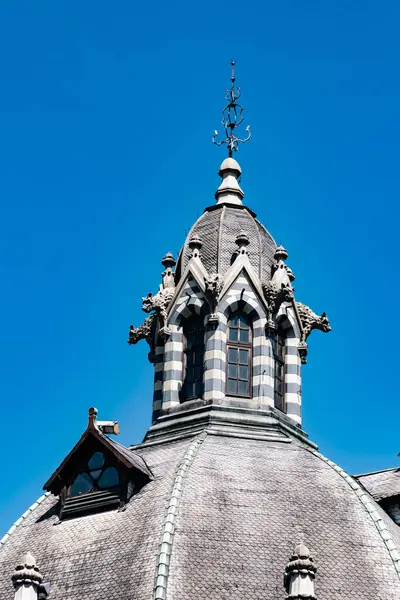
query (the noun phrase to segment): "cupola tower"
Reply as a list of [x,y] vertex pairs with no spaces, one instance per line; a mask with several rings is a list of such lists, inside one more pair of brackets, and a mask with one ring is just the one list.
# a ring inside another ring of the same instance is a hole
[[243,121],[243,107],[238,103],[241,93],[235,82],[235,63],[232,62],[231,88],[225,93],[228,103],[221,113],[225,138],[219,142],[218,132],[214,131],[213,142],[219,146],[226,146],[228,152],[219,169],[221,182],[215,194],[216,203],[209,205],[190,230],[176,262],[170,253],[162,261],[166,269],[158,293],[143,297],[143,310],[151,314],[140,327],[131,327],[129,343],[134,344],[142,338],[146,339],[150,347],[149,356],[155,367],[153,414],[153,426],[148,435],[181,426],[183,417],[190,411],[192,424],[205,417],[213,420],[224,409],[228,411],[232,422],[239,420],[244,413],[259,426],[261,414],[269,422],[274,421],[290,427],[301,428],[301,365],[306,362],[307,348],[306,339],[312,329],[331,330],[325,314],[320,317],[296,301],[292,284],[294,276],[287,263],[288,254],[282,246],[277,246],[273,238],[243,201],[245,193],[240,184],[241,167],[233,157],[240,145],[250,139],[250,127],[246,126],[246,136],[240,139],[238,129]]

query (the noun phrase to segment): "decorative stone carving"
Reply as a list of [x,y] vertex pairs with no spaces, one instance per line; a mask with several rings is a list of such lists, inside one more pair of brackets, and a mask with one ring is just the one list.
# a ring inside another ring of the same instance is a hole
[[267,312],[267,329],[275,329],[276,327],[275,319],[280,307],[283,302],[293,302],[294,299],[293,290],[290,285],[286,285],[282,283],[278,286],[272,279],[271,281],[263,282],[262,286],[266,302]]
[[315,313],[307,306],[297,301],[296,306],[299,314],[303,329],[302,340],[306,341],[310,334],[314,329],[319,330],[323,332],[327,332],[331,331],[331,327],[328,319],[325,312],[323,312],[320,317]]
[[272,275],[271,280],[262,283],[263,291],[267,306],[267,329],[271,330],[276,329],[276,324],[275,319],[280,307],[283,302],[293,302],[294,298],[293,289],[291,283],[294,278],[293,274],[284,261],[288,258],[288,254],[283,246],[277,246],[274,256],[275,262],[272,266],[271,271]]
[[292,270],[289,266],[285,265],[286,271],[289,279],[291,283],[295,280],[295,276]]
[[[39,589],[42,583],[43,577],[36,565],[36,561],[32,554],[29,551],[24,557],[21,564],[18,564],[11,578],[15,589],[14,600],[38,600]],[[41,592],[46,591],[46,588],[42,588]]]
[[320,317],[307,306],[296,301],[296,306],[302,326],[302,334],[300,343],[298,348],[302,364],[306,364],[307,350],[308,347],[306,341],[313,330],[319,330],[323,332],[327,332],[331,331],[331,327],[325,312],[323,312]]
[[286,600],[316,600],[314,593],[314,583],[315,575],[317,570],[310,555],[308,548],[301,542],[295,549],[290,561],[285,568],[284,579],[284,586],[288,595]]
[[200,258],[200,251],[203,245],[201,239],[196,235],[194,235],[189,242],[189,247],[192,251],[191,259],[192,258]]
[[168,339],[171,333],[170,329],[167,326],[167,311],[175,292],[174,288],[163,288],[155,295],[150,293],[142,299],[142,310],[147,313],[154,311],[158,318],[160,324],[159,335],[164,339]]
[[305,341],[301,341],[298,345],[298,350],[302,365],[303,364],[307,364],[308,345]]
[[217,313],[217,308],[224,281],[222,276],[218,274],[212,274],[205,278],[205,293],[208,300],[211,308],[211,312],[208,318],[208,323],[217,325],[219,321],[219,317]]
[[140,340],[145,339],[148,344],[150,349],[148,356],[150,362],[154,364],[155,354],[155,337],[156,315],[152,314],[148,317],[147,317],[142,325],[135,328],[132,324],[130,327],[128,342],[129,345],[133,345],[139,342]]
[[128,344],[133,345],[144,339],[148,342],[149,346],[152,347],[152,341],[154,333],[155,318],[155,314],[151,314],[144,322],[141,326],[135,328],[132,324],[130,328]]
[[161,261],[165,269],[162,275],[162,282],[159,292],[155,295],[149,293],[146,297],[142,298],[142,310],[147,313],[155,313],[146,318],[143,324],[138,327],[130,326],[128,344],[133,345],[144,338],[150,346],[149,359],[153,364],[155,357],[155,343],[156,321],[158,317],[160,327],[159,332],[160,338],[167,339],[171,333],[166,324],[167,320],[167,310],[175,293],[175,279],[173,267],[177,264],[172,254],[168,252]]
[[175,280],[173,271],[173,267],[177,264],[172,254],[169,251],[162,260],[162,265],[166,268],[162,275],[162,284],[164,289],[169,288],[175,288]]
[[247,254],[247,248],[250,244],[250,241],[248,235],[243,231],[241,231],[238,236],[237,236],[235,241],[238,247],[238,254]]
[[288,256],[287,252],[283,246],[278,246],[275,252],[274,256],[275,262],[271,268],[271,278],[273,282],[276,286],[281,287],[282,284],[286,286],[291,287],[291,282],[295,280],[293,273],[289,267],[284,263]]

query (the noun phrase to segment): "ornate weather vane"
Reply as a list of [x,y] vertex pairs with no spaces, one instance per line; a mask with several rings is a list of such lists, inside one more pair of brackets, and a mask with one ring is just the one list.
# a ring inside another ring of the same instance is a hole
[[217,142],[218,131],[214,131],[213,141],[217,146],[226,145],[228,149],[229,157],[232,157],[233,151],[237,151],[239,147],[239,143],[245,143],[251,138],[250,126],[246,126],[247,137],[244,139],[238,138],[235,134],[235,129],[242,123],[243,119],[242,115],[244,108],[236,102],[240,98],[241,92],[239,87],[235,87],[235,67],[236,61],[231,61],[232,70],[231,81],[232,82],[231,89],[226,91],[225,97],[229,102],[222,112],[222,123],[225,130],[226,138],[222,141]]

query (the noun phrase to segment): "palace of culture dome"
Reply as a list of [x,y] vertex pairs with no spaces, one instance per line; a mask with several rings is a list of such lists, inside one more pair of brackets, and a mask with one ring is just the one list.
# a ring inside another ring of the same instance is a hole
[[154,392],[152,402],[152,423],[141,444],[126,448],[116,441],[118,422],[100,420],[96,408],[90,408],[87,429],[45,484],[45,493],[15,522],[0,543],[0,600],[285,600],[400,600],[400,473],[395,469],[353,477],[323,455],[302,427],[302,370],[307,361],[308,338],[313,330],[331,331],[326,313],[318,314],[296,299],[287,254],[245,204],[240,182],[241,168],[233,157],[240,143],[248,140],[237,137],[243,118],[233,67],[223,118],[225,140],[215,134],[214,143],[227,146],[228,155],[219,168],[221,182],[212,201],[190,230],[178,257],[164,255],[162,282],[155,282],[156,293],[143,297],[144,323],[130,329],[129,343],[147,342],[150,360],[154,367]]

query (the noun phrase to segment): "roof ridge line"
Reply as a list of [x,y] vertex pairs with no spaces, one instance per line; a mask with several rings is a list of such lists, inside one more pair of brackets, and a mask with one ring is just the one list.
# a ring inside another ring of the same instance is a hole
[[393,468],[389,468],[375,471],[363,473],[355,475],[352,476],[355,478],[357,478],[372,475],[386,472],[393,471],[398,471],[399,469],[399,467],[391,467]]
[[158,552],[155,573],[155,581],[153,595],[153,600],[165,600],[166,598],[170,560],[172,551],[177,517],[183,490],[184,483],[189,469],[193,462],[199,448],[207,436],[207,432],[203,430],[190,444],[183,456],[176,469],[171,490],[168,501],[166,513],[163,523]]
[[5,534],[0,541],[0,550],[5,544],[9,538],[14,532],[30,514],[44,501],[46,497],[50,496],[50,492],[46,492],[40,496],[14,523]]
[[339,474],[346,482],[356,495],[374,523],[389,553],[399,579],[400,579],[400,554],[394,541],[384,521],[372,502],[370,501],[376,502],[370,494],[351,476],[338,465],[323,455],[319,452],[307,447],[306,448],[307,450],[321,459]]

